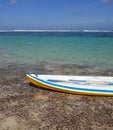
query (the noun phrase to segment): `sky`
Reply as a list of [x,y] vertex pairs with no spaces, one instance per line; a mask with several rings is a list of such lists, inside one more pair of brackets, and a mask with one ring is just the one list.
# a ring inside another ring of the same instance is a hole
[[36,30],[40,29],[55,30],[79,30],[85,30],[83,29],[95,30],[99,29],[106,30],[113,30],[113,0],[0,0],[0,30],[11,30],[18,29],[16,30],[28,29],[32,30],[36,29]]

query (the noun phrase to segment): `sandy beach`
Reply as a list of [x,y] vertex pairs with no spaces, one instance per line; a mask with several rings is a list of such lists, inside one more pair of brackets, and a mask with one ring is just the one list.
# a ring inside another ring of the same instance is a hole
[[6,66],[1,66],[0,69],[1,76],[0,79],[0,130],[76,130],[113,130],[113,97],[86,96],[80,95],[76,95],[58,92],[40,88],[41,87],[36,87],[30,84],[26,79],[25,74],[28,72],[45,74],[56,74],[79,75],[104,75],[113,76],[113,71],[109,70],[99,72],[98,70],[93,70],[91,69],[74,65],[59,65],[51,64],[41,63],[38,65],[26,65],[24,64],[20,65],[14,64],[10,64]]

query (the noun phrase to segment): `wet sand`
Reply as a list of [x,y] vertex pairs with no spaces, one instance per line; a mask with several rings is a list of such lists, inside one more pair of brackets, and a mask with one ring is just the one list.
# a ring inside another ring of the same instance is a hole
[[38,65],[30,65],[20,64],[22,65],[15,64],[11,64],[0,67],[0,75],[1,73],[0,80],[0,130],[76,130],[113,130],[113,97],[86,96],[80,95],[76,95],[58,92],[40,88],[41,87],[36,87],[32,85],[26,80],[25,75],[28,72],[46,74],[56,74],[79,75],[104,75],[113,76],[113,70],[102,70],[100,71],[96,69],[92,69],[87,67],[83,67],[74,65],[62,65],[48,64],[42,63]]

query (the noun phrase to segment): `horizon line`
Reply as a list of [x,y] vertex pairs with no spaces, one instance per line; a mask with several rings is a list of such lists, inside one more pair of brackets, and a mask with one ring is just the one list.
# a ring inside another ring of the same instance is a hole
[[15,29],[13,30],[0,30],[0,32],[113,32],[113,30],[109,30],[99,29],[100,30],[94,29],[82,29],[84,30],[80,29],[79,31],[79,29],[77,30],[63,29],[57,29],[59,30],[53,29],[54,30],[50,29],[52,30],[42,29],[37,30],[33,29],[35,30],[31,29]]

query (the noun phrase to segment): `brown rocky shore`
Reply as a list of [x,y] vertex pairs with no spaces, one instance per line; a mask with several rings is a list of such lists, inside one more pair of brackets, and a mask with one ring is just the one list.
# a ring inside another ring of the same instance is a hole
[[4,66],[0,66],[0,101],[0,130],[113,130],[113,97],[90,96],[80,95],[76,95],[58,92],[40,88],[41,87],[36,87],[30,84],[26,79],[25,74],[28,72],[46,74],[56,74],[79,75],[104,75],[113,76],[113,70],[102,70],[100,71],[74,65],[60,65],[40,63],[39,65],[25,65],[23,64],[19,65],[15,64],[11,64]]

